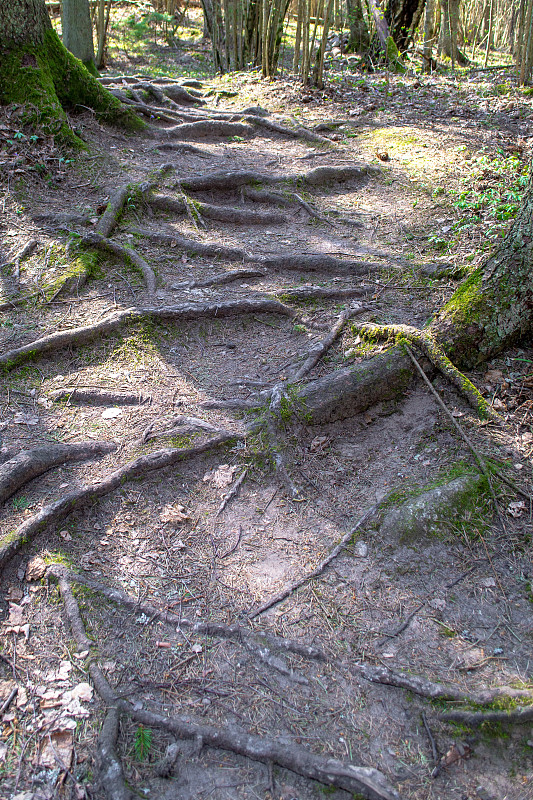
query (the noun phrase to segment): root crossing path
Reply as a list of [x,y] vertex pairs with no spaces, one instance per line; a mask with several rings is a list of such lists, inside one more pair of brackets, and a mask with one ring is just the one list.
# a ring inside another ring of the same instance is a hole
[[[403,233],[413,214],[413,199],[399,166],[380,167],[362,138],[329,139],[315,131],[316,117],[300,124],[257,105],[207,104],[202,87],[126,76],[105,81],[118,97],[152,121],[148,133],[131,138],[103,131],[90,117],[85,122],[92,155],[83,154],[42,203],[39,185],[5,208],[15,254],[4,262],[0,359],[2,404],[1,431],[3,644],[0,652],[1,796],[119,799],[270,798],[364,797],[373,800],[507,797],[520,800],[533,796],[522,762],[507,770],[507,748],[489,740],[483,714],[528,756],[530,630],[519,561],[491,531],[490,503],[497,493],[480,495],[464,514],[485,530],[481,541],[461,527],[465,519],[440,507],[439,527],[402,526],[402,502],[477,471],[470,452],[420,378],[402,344],[384,340],[383,331],[418,330],[454,289],[453,280],[424,281],[421,259],[407,257]],[[438,390],[487,459],[489,434],[444,372]],[[440,366],[416,354],[431,380]]]

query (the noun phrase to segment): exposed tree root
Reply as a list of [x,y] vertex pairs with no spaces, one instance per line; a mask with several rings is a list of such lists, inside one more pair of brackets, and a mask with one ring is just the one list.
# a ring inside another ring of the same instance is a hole
[[0,369],[7,371],[25,361],[48,352],[60,349],[66,346],[84,344],[117,331],[127,324],[149,320],[156,322],[166,320],[188,320],[208,317],[213,318],[231,316],[250,313],[273,313],[293,317],[294,311],[273,298],[257,298],[248,300],[235,300],[226,302],[201,304],[192,303],[163,307],[134,307],[116,312],[94,324],[58,332],[41,338],[21,347],[9,351],[0,356]]
[[297,370],[293,376],[291,376],[293,381],[299,381],[309,374],[319,361],[341,334],[347,321],[368,308],[363,306],[359,306],[345,310],[340,315],[336,323],[326,337],[312,348],[304,362]]
[[151,402],[151,397],[144,396],[140,394],[107,391],[96,389],[81,389],[75,387],[55,390],[48,395],[50,399],[56,402],[66,401],[67,404],[93,405],[99,406],[104,405],[144,405]]
[[265,277],[266,272],[255,269],[244,269],[240,270],[233,270],[216,274],[212,277],[183,283],[173,284],[170,288],[177,290],[181,289],[204,288],[215,285],[222,285],[241,280],[257,278],[258,277]]
[[277,294],[278,298],[287,301],[291,301],[315,299],[343,299],[353,297],[360,297],[369,294],[371,290],[364,288],[356,287],[338,288],[333,286],[329,287],[313,286],[302,286],[304,287],[289,288],[283,289]]
[[400,347],[395,347],[383,354],[378,355],[359,364],[336,371],[324,377],[307,383],[299,391],[299,398],[306,412],[306,419],[313,424],[321,424],[348,418],[364,411],[374,404],[397,397],[405,392],[413,378],[414,371],[409,358]]
[[293,184],[314,187],[329,185],[346,181],[360,181],[368,177],[381,174],[381,169],[370,165],[353,164],[342,166],[329,166],[317,167],[307,172],[301,173],[281,175],[271,175],[250,171],[236,171],[216,172],[201,176],[187,178],[181,181],[182,188],[192,191],[225,190],[238,188],[247,185],[260,185]]
[[[286,221],[285,217],[279,213],[269,212],[259,212],[247,209],[243,209],[226,206],[220,206],[202,202],[194,201],[194,209],[203,217],[210,219],[237,224],[251,224],[258,225],[281,224]],[[184,201],[165,195],[158,194],[150,196],[147,200],[148,204],[155,209],[179,213],[186,213],[187,209]]]
[[131,800],[135,796],[126,786],[122,765],[116,751],[116,744],[118,737],[120,717],[120,712],[116,707],[110,706],[107,711],[98,739],[96,765],[97,779],[96,783],[106,794],[109,800]]
[[259,264],[270,270],[279,270],[313,272],[325,272],[335,274],[367,275],[370,271],[381,268],[379,264],[357,260],[343,260],[327,254],[293,254],[271,256],[250,254],[243,250],[214,244],[208,244],[171,233],[165,233],[142,228],[134,228],[132,232],[168,246],[182,249],[187,252],[211,258],[215,257],[227,260],[240,261]]
[[213,156],[210,152],[186,143],[176,142],[162,142],[151,149],[156,150],[170,151],[180,153],[188,153],[196,155],[203,158],[210,158]]
[[126,201],[131,191],[131,186],[129,183],[121,186],[112,196],[108,202],[105,210],[102,216],[96,225],[95,232],[104,237],[109,237],[117,223],[119,219]]
[[[496,687],[476,693],[466,692],[456,687],[431,681],[425,678],[401,671],[393,670],[383,666],[375,666],[363,663],[350,664],[350,669],[354,671],[370,682],[392,686],[408,690],[425,698],[434,700],[453,701],[485,706],[490,705],[496,701],[504,699],[533,701],[533,692],[529,690],[522,690],[507,686]],[[455,711],[443,713],[439,718],[452,720]],[[530,715],[529,719],[533,719],[533,706],[528,706],[520,711],[529,711]],[[480,712],[485,721],[489,721],[487,715],[493,712]],[[506,716],[508,712],[496,712]],[[457,711],[461,714],[470,712]]]
[[56,466],[89,459],[115,451],[118,446],[113,442],[83,442],[75,444],[51,444],[20,452],[3,463],[0,467],[0,504],[4,502],[22,486]]
[[70,582],[74,582],[87,587],[103,595],[111,601],[136,613],[143,613],[150,619],[158,620],[174,628],[179,627],[193,634],[226,639],[237,642],[241,642],[252,637],[256,644],[266,645],[275,652],[281,652],[292,653],[313,660],[325,660],[326,656],[321,649],[290,639],[269,634],[262,631],[254,632],[242,626],[211,622],[193,621],[127,594],[122,589],[109,586],[84,575],[74,572],[59,564],[53,564],[47,569],[48,574],[58,578],[63,577]]
[[246,122],[256,127],[263,128],[271,132],[277,133],[292,138],[299,139],[313,143],[332,145],[329,139],[300,126],[296,128],[290,128],[258,115],[246,114],[242,116]]
[[372,506],[342,538],[338,545],[337,544],[324,560],[312,571],[293,583],[271,598],[259,607],[251,611],[248,615],[248,619],[252,619],[264,613],[271,608],[284,600],[308,581],[319,576],[330,563],[347,547],[354,535],[376,512],[380,507],[383,501],[381,501]]
[[174,126],[170,128],[158,129],[159,134],[169,138],[184,140],[211,139],[216,139],[236,136],[245,137],[253,135],[255,129],[250,125],[238,122],[231,122],[223,120],[218,120],[210,119],[208,120],[200,120],[193,122],[185,122]]
[[439,719],[445,722],[456,722],[470,726],[478,726],[484,723],[515,724],[521,724],[533,722],[533,696],[528,697],[532,704],[519,708],[507,711],[487,711],[475,712],[459,710],[450,711],[439,715]]
[[167,438],[199,431],[213,433],[217,433],[218,429],[200,418],[184,416],[178,416],[170,420],[165,420],[171,424],[171,428],[164,428],[160,430],[156,430],[157,422],[161,420],[157,418],[150,423],[144,431],[139,443],[143,444],[155,438]]
[[235,438],[239,438],[238,434],[223,431],[203,443],[186,448],[171,448],[159,450],[139,457],[113,472],[96,484],[82,486],[43,508],[19,526],[13,533],[6,536],[0,542],[0,568],[25,544],[31,541],[49,525],[63,520],[73,511],[110,493],[128,481],[142,476],[150,472],[161,469],[228,443]]
[[176,121],[176,117],[171,115],[173,112],[169,109],[158,110],[154,107],[141,102],[138,98],[134,99],[130,98],[124,91],[117,89],[111,89],[110,92],[124,104],[134,109],[145,116],[149,119],[154,119],[156,118],[162,121],[172,123]]
[[148,293],[154,294],[156,286],[156,276],[151,266],[133,249],[122,245],[96,232],[92,232],[83,236],[82,243],[87,246],[88,245],[95,247],[101,250],[110,252],[116,255],[126,263],[131,265],[138,269],[143,275]]
[[[88,668],[96,690],[105,703],[147,727],[168,731],[180,739],[199,739],[205,746],[221,748],[264,763],[274,763],[312,780],[352,792],[358,792],[370,800],[399,800],[399,795],[382,773],[372,768],[360,767],[335,759],[315,755],[301,747],[287,742],[249,734],[233,725],[221,729],[195,722],[183,717],[167,717],[150,711],[138,710],[125,700],[118,698],[96,662],[92,659]],[[65,608],[77,647],[82,651],[92,644],[86,635],[77,603],[68,583],[64,578],[60,578],[59,585]]]
[[35,239],[31,239],[14,255],[12,259],[7,262],[3,266],[13,265],[13,277],[18,281],[20,277],[20,263],[26,258],[31,255],[40,242]]
[[472,407],[483,417],[494,416],[493,412],[477,389],[468,378],[455,367],[445,354],[430,331],[423,331],[413,327],[404,325],[377,325],[370,323],[363,323],[359,328],[360,334],[385,338],[394,337],[395,340],[404,340],[418,347],[423,352],[433,365],[437,369],[450,381],[467,400]]
[[[217,517],[221,514],[228,504],[237,494],[247,474],[247,469],[244,469],[240,476],[239,476],[230,489],[226,494],[223,499],[219,506],[215,515]],[[227,552],[226,555],[230,555]]]

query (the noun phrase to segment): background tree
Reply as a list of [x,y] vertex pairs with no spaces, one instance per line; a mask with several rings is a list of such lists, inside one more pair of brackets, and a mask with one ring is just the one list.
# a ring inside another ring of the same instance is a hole
[[454,67],[456,62],[462,65],[466,65],[470,62],[458,47],[460,0],[440,0],[441,16],[441,20],[439,42],[438,48],[439,54],[450,58]]
[[397,47],[401,51],[405,51],[413,40],[413,37],[419,24],[425,7],[425,0],[389,0],[385,13],[385,17],[389,26],[389,31]]
[[64,46],[53,29],[43,0],[0,0],[0,103],[5,105],[14,103],[27,106],[24,122],[39,123],[47,134],[59,135],[72,143],[79,142],[71,130],[64,111],[80,105],[94,109],[103,121],[122,124],[130,128],[139,128],[143,125],[134,113],[112,96]]
[[80,59],[90,72],[97,75],[92,34],[92,27],[88,0],[62,0],[62,40],[65,47],[75,56]]

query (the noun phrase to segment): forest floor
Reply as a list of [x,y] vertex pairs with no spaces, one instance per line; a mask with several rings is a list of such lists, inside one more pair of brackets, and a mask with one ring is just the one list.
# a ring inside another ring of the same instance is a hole
[[[117,750],[127,785],[143,798],[346,798],[357,794],[286,768],[280,755],[254,760],[239,747],[218,749],[204,733],[169,750],[173,731],[157,730],[144,711],[220,728],[237,741],[237,728],[281,745],[381,771],[388,787],[361,795],[419,800],[530,800],[533,796],[533,733],[530,719],[478,724],[443,719],[450,710],[476,711],[479,705],[422,696],[410,676],[436,682],[473,695],[496,686],[532,687],[531,508],[507,483],[494,481],[504,530],[486,490],[440,515],[437,528],[400,532],[390,511],[423,490],[477,470],[473,455],[422,380],[414,378],[401,396],[383,389],[383,399],[357,414],[326,415],[318,425],[298,397],[299,386],[357,366],[388,346],[365,342],[356,325],[364,321],[422,326],[446,302],[467,270],[484,260],[513,213],[524,185],[533,112],[531,97],[515,91],[504,72],[424,77],[345,72],[322,93],[290,81],[262,82],[254,75],[233,75],[198,88],[208,105],[190,107],[190,114],[227,115],[240,127],[168,134],[169,122],[152,119],[150,131],[133,136],[105,127],[87,111],[72,118],[89,150],[67,155],[47,139],[30,140],[13,109],[2,109],[1,350],[4,375],[0,389],[3,459],[9,466],[20,452],[41,448],[23,482],[1,467],[3,545],[1,584],[0,704],[19,690],[3,710],[0,732],[0,795],[7,798],[124,797],[94,759],[106,706],[89,676],[95,663],[132,712],[122,714]],[[483,423],[443,377],[432,377],[437,393],[474,444],[527,493],[531,485],[533,349],[526,343],[468,375],[501,416]],[[129,308],[149,310],[93,332],[90,338],[60,339],[12,358],[4,354],[60,331],[105,323]],[[52,447],[82,443],[114,442],[116,448],[90,461],[48,461]],[[249,108],[282,125],[317,132],[328,141],[308,141],[237,120]],[[69,595],[57,587],[60,566],[76,601],[94,653],[84,652],[64,610]],[[317,567],[345,536],[347,545],[324,570],[259,615],[253,611]],[[139,273],[128,258],[94,249],[94,231],[140,255],[154,272]],[[343,315],[344,328],[309,373],[295,381],[299,367]],[[106,479],[109,488],[59,510],[52,503]],[[124,207],[105,230],[105,204],[126,184]],[[363,166],[359,174],[332,170],[326,184],[314,168]],[[493,703],[489,710],[520,710],[522,698]],[[109,475],[137,459],[137,466],[110,483]],[[17,265],[14,257],[31,239],[38,243]],[[252,182],[227,177],[242,170],[257,173]],[[120,589],[134,602],[108,595],[101,587]],[[155,180],[159,206],[141,183]],[[72,265],[92,271],[81,286]],[[373,514],[350,536],[359,518],[375,506]],[[283,386],[277,409],[269,389]],[[226,626],[238,623],[246,633],[232,635]],[[261,184],[279,198],[257,196]],[[159,148],[180,138],[181,150]],[[245,269],[226,284],[220,275]],[[188,116],[168,107],[177,124]],[[206,623],[223,623],[220,635]]]

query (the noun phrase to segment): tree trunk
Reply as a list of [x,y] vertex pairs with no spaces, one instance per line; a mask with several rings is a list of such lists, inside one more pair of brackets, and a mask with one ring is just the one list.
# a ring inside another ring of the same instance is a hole
[[46,134],[58,136],[72,144],[82,144],[70,128],[64,111],[80,105],[94,109],[103,121],[120,124],[132,129],[138,129],[144,126],[131,110],[127,109],[92,76],[78,59],[73,56],[61,42],[53,29],[43,0],[0,0],[0,104],[16,103],[28,107],[22,121],[28,124],[37,124]]
[[361,0],[346,0],[347,9],[348,23],[350,33],[348,45],[348,50],[356,52],[364,52],[368,50],[370,45],[370,37],[367,25],[364,18],[362,4]]
[[65,47],[84,64],[91,73],[97,75],[95,60],[89,4],[88,0],[63,0],[62,7],[62,40]]
[[458,288],[436,319],[432,327],[450,358],[460,365],[471,366],[486,359],[531,334],[533,327],[533,272],[531,268],[533,261],[533,185],[532,178],[518,214],[501,244],[485,265],[477,268]]
[[458,46],[459,14],[460,4],[461,0],[440,0],[441,13],[442,11],[439,44],[439,54],[450,58],[453,66],[457,63],[463,66],[469,65],[469,60],[460,50]]
[[407,49],[419,24],[425,5],[425,0],[390,0],[386,12],[385,16],[389,26],[389,31],[399,51],[402,52]]

